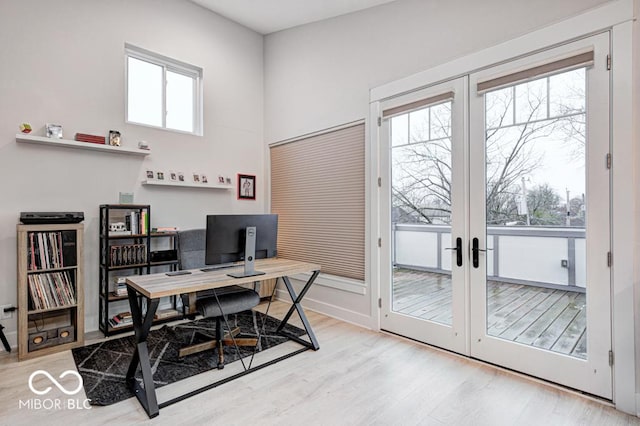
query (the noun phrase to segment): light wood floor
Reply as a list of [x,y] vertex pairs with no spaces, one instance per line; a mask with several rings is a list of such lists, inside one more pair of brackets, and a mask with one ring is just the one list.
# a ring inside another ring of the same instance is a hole
[[[35,397],[27,387],[28,376],[37,369],[44,369],[56,377],[66,370],[75,368],[70,351],[19,363],[14,355],[0,357],[0,425],[119,425],[148,424],[173,426],[186,424],[253,425],[640,425],[638,418],[624,414],[605,404],[565,390],[395,336],[371,331],[312,312],[307,312],[322,347],[318,352],[309,351],[161,410],[159,417],[149,420],[135,398],[107,407],[93,407],[89,410],[36,410],[18,409],[19,401]],[[189,389],[185,380],[161,389],[159,399],[173,392],[183,392]],[[277,301],[270,311],[275,316],[282,315],[287,306]],[[199,381],[215,380],[215,372],[201,374]],[[68,398],[54,387],[48,398]],[[76,398],[85,398],[82,391]]]
[[[487,288],[487,333],[492,336],[583,359],[587,358],[586,326],[586,297],[584,293],[493,281],[487,281]],[[404,269],[394,269],[393,305],[394,311],[422,319],[449,325],[452,323],[452,300],[451,275]]]

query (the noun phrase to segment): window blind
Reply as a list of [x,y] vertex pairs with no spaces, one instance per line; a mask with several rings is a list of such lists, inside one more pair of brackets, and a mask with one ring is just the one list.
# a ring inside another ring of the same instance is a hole
[[454,99],[454,92],[450,91],[441,94],[422,99],[402,105],[395,107],[390,108],[383,110],[382,114],[383,118],[387,118],[394,115],[403,114],[413,110],[417,110],[417,109]]
[[480,94],[488,91],[497,89],[531,80],[562,71],[567,71],[592,65],[594,61],[594,52],[592,48],[587,52],[575,53],[570,56],[550,62],[515,72],[511,72],[501,76],[477,82],[477,92]]
[[319,263],[325,273],[364,281],[365,269],[365,134],[364,123],[358,124],[270,147],[271,175],[271,212],[279,215],[278,234],[278,256],[295,260]]

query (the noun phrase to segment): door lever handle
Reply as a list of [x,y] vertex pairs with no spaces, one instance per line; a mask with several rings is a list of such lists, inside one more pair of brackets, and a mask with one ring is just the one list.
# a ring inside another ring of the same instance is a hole
[[473,238],[472,243],[472,263],[474,268],[478,268],[479,266],[479,252],[485,252],[489,250],[494,250],[492,249],[480,249],[479,246],[479,239],[477,238]]
[[458,267],[462,266],[463,257],[462,256],[462,238],[458,237],[457,239],[456,237],[456,247],[453,247],[445,248],[445,250],[456,250],[456,263]]

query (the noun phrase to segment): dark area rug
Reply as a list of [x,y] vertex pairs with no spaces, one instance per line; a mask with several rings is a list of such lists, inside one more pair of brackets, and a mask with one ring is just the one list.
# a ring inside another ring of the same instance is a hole
[[[217,348],[177,359],[179,348],[201,341],[194,335],[198,331],[214,336],[215,319],[201,319],[173,326],[166,326],[150,332],[147,341],[155,386],[160,387],[209,370],[217,368]],[[135,342],[134,335],[79,348],[73,349],[73,355],[78,371],[82,376],[86,394],[92,405],[110,405],[134,396],[125,384],[125,377],[129,363],[133,355]],[[238,337],[255,337],[260,329],[261,339],[260,352],[285,342],[290,339],[274,333],[281,321],[255,311],[255,318],[250,311],[229,316],[229,326],[240,326],[241,333]],[[234,346],[224,347],[225,365],[239,360],[238,352]],[[287,325],[285,331],[298,337],[306,333],[297,327]],[[243,359],[253,354],[255,348],[247,347],[239,347],[240,355]],[[141,381],[139,370],[136,378]]]

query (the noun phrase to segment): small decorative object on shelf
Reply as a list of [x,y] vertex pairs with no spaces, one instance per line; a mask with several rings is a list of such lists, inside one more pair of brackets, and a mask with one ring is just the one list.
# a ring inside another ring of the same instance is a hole
[[146,141],[143,140],[138,142],[138,147],[139,149],[150,150],[150,147],[147,141]]
[[160,171],[158,171],[157,174],[157,179],[160,180],[164,180],[164,172]]
[[256,200],[255,189],[255,182],[256,176],[254,175],[238,174],[238,199]]
[[121,144],[121,135],[119,131],[111,130],[109,132],[109,144],[112,146],[120,146]]
[[223,176],[219,175],[218,177],[218,181],[220,184],[224,184],[225,182],[225,178]]
[[180,182],[184,182],[185,181],[184,174],[183,172],[179,172],[177,173],[178,177],[178,181]]
[[201,182],[205,184],[209,183],[208,182],[208,179],[206,175],[202,174],[204,175],[201,175]]
[[45,127],[47,137],[57,139],[62,139],[63,137],[63,130],[62,125],[57,124],[53,124],[47,123]]
[[153,179],[154,177],[154,171],[150,170],[148,170],[147,169],[146,174],[147,179]]
[[200,182],[200,175],[197,173],[193,173],[193,181],[196,182]]
[[131,235],[132,231],[127,229],[125,223],[123,222],[117,222],[113,223],[109,223],[109,236],[124,235]]
[[28,123],[21,123],[19,127],[21,132],[27,134],[31,132],[32,130],[32,128],[30,124]]
[[178,180],[178,177],[176,172],[174,171],[169,171],[170,180],[175,182],[176,181]]

